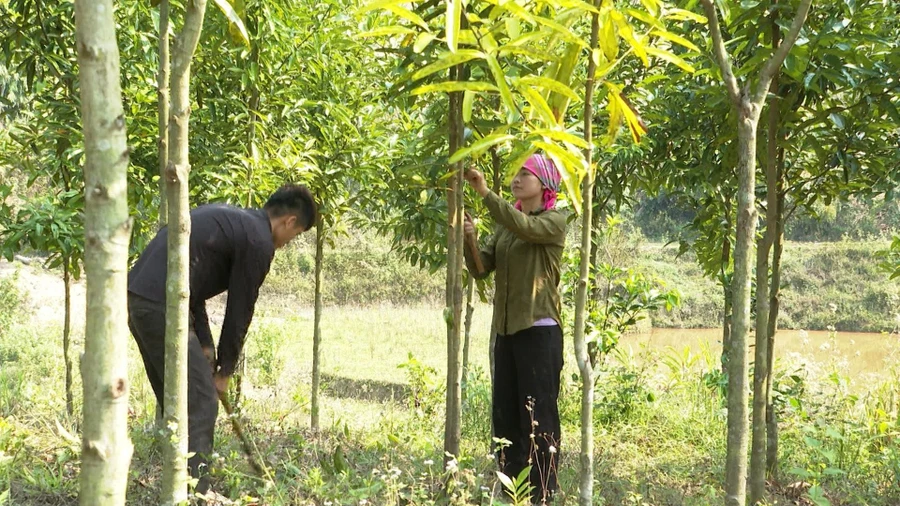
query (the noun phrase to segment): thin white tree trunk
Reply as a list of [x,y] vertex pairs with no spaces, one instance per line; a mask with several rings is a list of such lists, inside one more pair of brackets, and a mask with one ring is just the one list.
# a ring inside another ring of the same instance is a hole
[[79,501],[82,506],[109,505],[124,505],[132,448],[127,429],[128,394],[127,261],[131,225],[128,214],[127,185],[128,154],[124,113],[121,96],[118,50],[115,31],[114,8],[111,0],[78,0],[75,4],[76,32],[76,49],[78,61],[85,151],[85,236],[86,310],[85,349],[81,367],[84,393],[82,462]]
[[[581,444],[579,456],[578,502],[579,506],[591,506],[593,498],[593,474],[594,464],[593,451],[594,443],[593,438],[594,374],[585,339],[586,304],[591,263],[591,252],[594,170],[592,145],[593,107],[594,78],[596,71],[596,65],[592,57],[589,64],[585,90],[584,113],[584,137],[589,147],[583,151],[588,169],[583,182],[582,195],[580,262],[579,278],[576,291],[574,343],[576,359],[582,381],[581,420]],[[595,13],[592,17],[592,25],[590,45],[593,50],[598,47],[599,25],[599,17]],[[597,0],[593,3],[599,9],[601,1]]]
[[187,0],[184,26],[175,39],[172,54],[172,68],[170,84],[171,102],[168,130],[169,136],[169,149],[166,176],[168,215],[168,255],[166,293],[166,333],[164,389],[164,416],[167,429],[172,432],[166,437],[166,454],[164,462],[161,503],[167,506],[179,504],[187,499],[187,454],[188,450],[187,367],[189,317],[189,242],[191,226],[188,200],[189,152],[190,80],[191,60],[198,43],[206,8],[206,0]]

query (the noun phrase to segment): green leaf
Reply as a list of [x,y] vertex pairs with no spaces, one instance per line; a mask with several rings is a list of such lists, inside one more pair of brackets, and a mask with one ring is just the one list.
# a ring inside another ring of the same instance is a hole
[[441,92],[458,92],[462,91],[479,92],[498,92],[498,87],[491,83],[472,81],[448,81],[440,83],[425,85],[414,89],[410,94],[417,95],[428,93]]
[[380,37],[388,35],[413,34],[418,33],[414,30],[407,27],[396,25],[389,26],[381,27],[361,33],[357,36],[361,38],[376,37]]
[[521,83],[519,79],[516,84],[520,92],[525,98],[531,106],[531,110],[543,119],[544,122],[550,125],[558,124],[557,123],[556,119],[549,105],[542,95],[530,86]]
[[246,46],[250,45],[249,35],[248,34],[245,26],[242,20],[228,0],[214,0],[220,11],[225,15],[228,20],[238,31],[242,40]]
[[463,123],[469,123],[471,122],[475,92],[468,90],[467,89],[464,93],[462,108],[463,108]]
[[647,53],[674,64],[687,72],[691,73],[696,72],[694,68],[684,60],[678,56],[668,51],[651,47],[647,47],[646,50]]
[[623,39],[629,43],[634,50],[636,55],[641,59],[645,67],[649,66],[649,62],[645,46],[639,41],[636,38],[632,27],[620,12],[613,10],[610,14],[611,19],[613,20],[618,30],[618,35]]
[[471,145],[467,147],[459,149],[448,159],[448,163],[452,164],[464,159],[469,156],[474,157],[479,155],[486,151],[491,147],[498,144],[512,140],[516,137],[508,134],[493,134],[482,138]]
[[673,9],[667,9],[663,17],[665,19],[672,19],[682,21],[691,20],[705,25],[708,21],[706,17],[684,9],[675,8]]
[[696,52],[700,52],[700,49],[694,44],[690,41],[685,38],[678,35],[661,29],[651,31],[651,34],[670,41]]
[[502,472],[496,471],[498,478],[506,489],[510,491],[515,491],[515,486],[510,478]]
[[585,138],[561,130],[543,129],[538,129],[531,132],[531,134],[546,137],[561,142],[569,143],[584,149],[588,148],[589,144],[583,139]]
[[462,0],[446,0],[447,4],[446,34],[446,38],[449,50],[454,53],[457,52],[458,46],[458,36],[460,29],[460,21],[462,9]]
[[532,19],[539,24],[543,25],[558,33],[562,38],[578,45],[586,49],[590,49],[589,44],[585,40],[574,33],[565,26],[557,22],[541,16],[537,16]]
[[507,122],[512,124],[518,114],[515,100],[506,81],[506,77],[498,61],[494,56],[489,54],[486,57],[488,64],[500,92],[501,98],[507,110]]
[[436,35],[429,32],[421,32],[417,37],[415,42],[413,46],[414,53],[418,54],[422,52],[436,37]]
[[830,113],[829,118],[832,122],[837,128],[842,130],[845,128],[845,124],[844,120],[842,116],[836,113]]
[[616,34],[615,25],[608,11],[606,15],[602,16],[598,43],[605,56],[608,61],[614,61],[618,55],[618,38]]
[[521,34],[521,29],[520,20],[512,17],[507,17],[504,21],[507,33],[511,39],[517,39]]
[[474,59],[485,58],[486,55],[480,51],[468,49],[461,49],[454,53],[446,52],[436,61],[416,71],[412,76],[412,80],[418,80],[435,73]]
[[384,8],[401,18],[409,21],[427,30],[429,29],[428,24],[417,14],[396,3],[392,3],[384,6]]
[[657,19],[645,12],[636,9],[628,8],[624,10],[634,18],[639,20],[649,25],[660,29],[664,29],[664,25]]
[[579,100],[578,95],[568,86],[554,79],[538,76],[527,76],[520,79],[520,82],[527,85],[537,86],[562,95],[573,100]]

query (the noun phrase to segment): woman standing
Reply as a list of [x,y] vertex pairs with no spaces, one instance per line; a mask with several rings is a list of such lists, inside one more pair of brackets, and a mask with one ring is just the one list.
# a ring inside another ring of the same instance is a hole
[[[511,189],[516,201],[514,206],[489,190],[482,173],[476,170],[466,171],[466,180],[482,198],[495,223],[495,233],[479,251],[484,271],[477,271],[472,253],[466,247],[466,259],[469,270],[477,278],[483,278],[495,271],[495,290],[492,331],[496,337],[492,417],[495,437],[508,440],[511,444],[497,450],[502,473],[514,479],[526,466],[531,466],[530,481],[535,488],[533,495],[536,503],[548,502],[557,488],[557,467],[561,434],[558,407],[560,377],[563,361],[559,286],[561,260],[566,234],[566,214],[554,207],[560,183],[560,174],[551,159],[536,153],[528,159],[512,181]],[[467,218],[465,232],[471,240],[476,241],[474,224]]]

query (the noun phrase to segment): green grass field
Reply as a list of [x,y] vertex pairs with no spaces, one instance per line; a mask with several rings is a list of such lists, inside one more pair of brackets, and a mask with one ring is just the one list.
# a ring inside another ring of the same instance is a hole
[[[273,485],[254,477],[223,414],[218,425],[214,490],[229,499],[222,504],[313,505],[375,505],[490,504],[499,487],[489,453],[490,391],[487,369],[488,307],[476,308],[471,352],[472,370],[466,382],[462,451],[451,470],[444,467],[442,450],[445,355],[445,331],[440,308],[429,306],[328,307],[324,312],[322,357],[323,395],[320,432],[309,430],[312,317],[309,307],[278,296],[266,296],[248,338],[243,407],[245,426],[276,478]],[[725,415],[715,350],[685,351],[642,348],[630,353],[611,355],[598,375],[595,410],[596,505],[703,505],[721,503],[725,444]],[[810,373],[787,364],[778,381],[782,452],[779,477],[769,487],[775,504],[807,504],[826,496],[832,504],[894,505],[900,503],[900,428],[897,421],[897,370],[891,370],[885,382],[868,384],[850,394],[852,383],[835,361]],[[0,338],[0,495],[7,491],[8,505],[76,505],[79,446],[80,381],[76,385],[76,417],[65,415],[59,327],[33,324],[25,312],[11,317]],[[131,353],[131,435],[135,448],[128,494],[130,504],[155,505],[161,471],[153,415],[155,404],[134,346]],[[555,504],[575,504],[580,388],[567,338],[567,361],[560,404],[564,430],[560,466],[562,495]]]

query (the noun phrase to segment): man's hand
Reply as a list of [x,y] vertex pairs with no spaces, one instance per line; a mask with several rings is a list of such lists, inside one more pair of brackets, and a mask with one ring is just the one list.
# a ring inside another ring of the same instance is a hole
[[464,176],[465,179],[476,192],[483,197],[490,192],[485,179],[483,173],[475,169],[471,168],[465,171]]
[[214,381],[215,387],[220,398],[224,396],[228,389],[231,377],[223,375],[218,372],[214,374]]
[[203,353],[210,365],[212,371],[215,373],[216,369],[216,357],[215,348],[212,346],[203,346],[202,349]]

